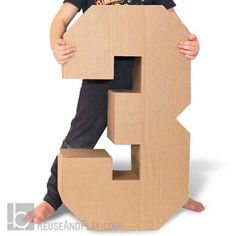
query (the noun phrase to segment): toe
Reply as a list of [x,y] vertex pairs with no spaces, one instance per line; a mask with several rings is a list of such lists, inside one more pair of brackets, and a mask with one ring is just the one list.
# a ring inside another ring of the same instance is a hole
[[32,221],[33,219],[33,217],[31,213],[27,213],[24,218],[25,221]]
[[200,212],[204,210],[206,208],[200,203],[199,202],[196,206],[196,211]]
[[43,219],[38,217],[35,217],[34,219],[34,223],[39,224],[43,221]]

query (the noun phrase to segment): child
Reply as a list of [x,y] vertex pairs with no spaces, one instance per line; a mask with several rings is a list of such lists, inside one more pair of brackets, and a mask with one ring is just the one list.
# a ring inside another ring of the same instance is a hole
[[[99,139],[107,125],[107,103],[108,89],[116,88],[117,89],[132,89],[132,68],[135,57],[115,57],[114,80],[83,80],[81,88],[75,116],[71,122],[71,126],[69,131],[62,143],[61,148],[93,148]],[[91,5],[98,4],[130,4],[163,5],[176,17],[178,17],[173,9],[176,5],[173,0],[64,0],[63,4],[53,20],[50,33],[51,44],[51,48],[56,59],[59,64],[66,64],[74,54],[77,49],[72,45],[68,45],[62,38],[62,36],[73,17],[82,9],[84,13]],[[57,155],[51,168],[51,175],[46,186],[48,190],[43,202],[27,215],[26,219],[36,223],[40,223],[44,221],[58,209],[62,203],[61,199],[57,190]],[[196,35],[190,33],[188,41],[183,42],[179,42],[178,46],[181,53],[189,59],[194,59],[197,55],[199,51],[199,43]],[[190,198],[183,207],[198,212],[204,210],[204,206],[200,203]]]

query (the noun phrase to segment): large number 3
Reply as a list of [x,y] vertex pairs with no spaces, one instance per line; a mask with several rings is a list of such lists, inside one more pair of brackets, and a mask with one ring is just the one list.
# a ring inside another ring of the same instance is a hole
[[176,118],[190,103],[190,62],[179,52],[177,45],[179,41],[187,39],[188,31],[182,23],[162,6],[139,6],[115,6],[91,6],[64,35],[66,41],[73,43],[77,46],[77,52],[74,58],[63,67],[63,78],[74,78],[113,79],[114,69],[114,56],[135,56],[135,61],[132,90],[108,90],[108,136],[115,144],[131,144],[132,167],[130,171],[112,171],[112,157],[103,149],[61,149],[59,154],[58,179],[59,193],[64,203],[89,229],[98,230],[135,230],[158,229],[175,213],[181,208],[188,198],[190,135],[188,131],[180,124]]

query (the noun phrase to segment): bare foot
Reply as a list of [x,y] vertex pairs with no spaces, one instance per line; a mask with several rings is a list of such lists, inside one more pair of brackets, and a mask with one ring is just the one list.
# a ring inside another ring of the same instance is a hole
[[193,199],[189,198],[187,202],[184,204],[183,208],[185,208],[193,211],[200,212],[204,210],[205,209],[201,202],[196,201]]
[[25,218],[25,220],[38,224],[44,221],[50,217],[55,211],[53,207],[48,203],[45,201],[44,201],[35,208],[32,211],[28,212]]

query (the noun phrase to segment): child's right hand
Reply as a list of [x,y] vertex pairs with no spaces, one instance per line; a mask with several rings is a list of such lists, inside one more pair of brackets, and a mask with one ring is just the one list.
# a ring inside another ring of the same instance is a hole
[[68,45],[63,39],[59,38],[53,43],[51,47],[55,58],[59,64],[66,64],[69,60],[70,58],[74,56],[74,51],[75,53],[76,49],[74,45]]

